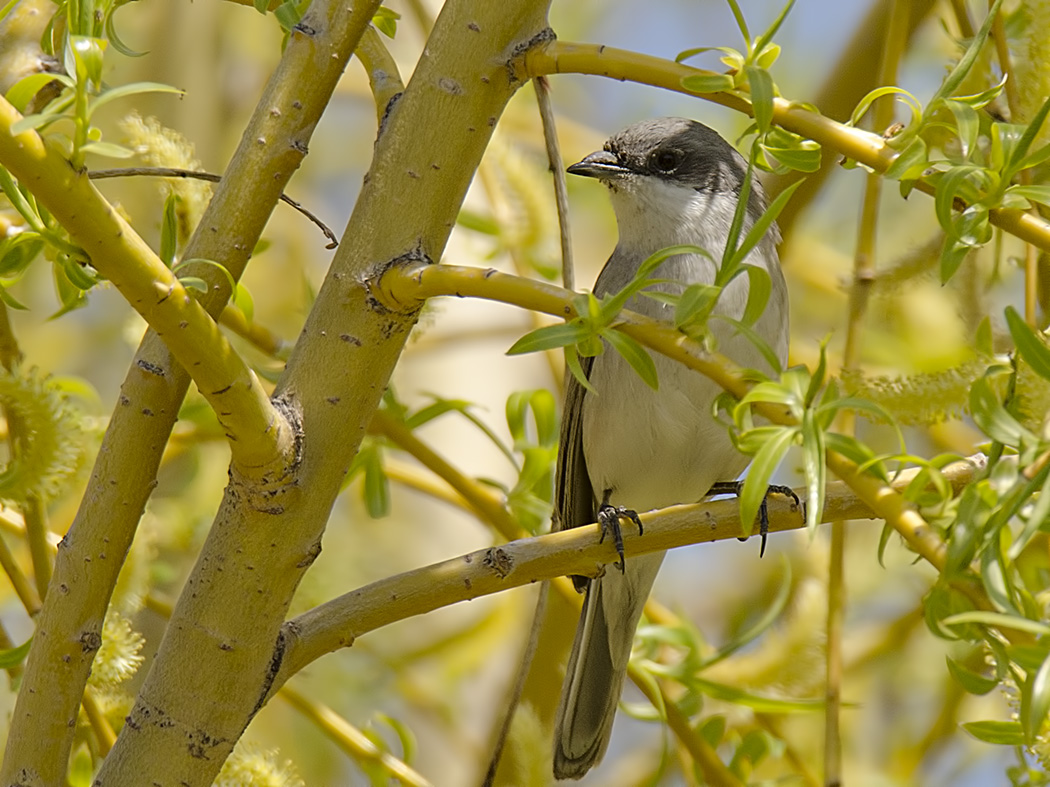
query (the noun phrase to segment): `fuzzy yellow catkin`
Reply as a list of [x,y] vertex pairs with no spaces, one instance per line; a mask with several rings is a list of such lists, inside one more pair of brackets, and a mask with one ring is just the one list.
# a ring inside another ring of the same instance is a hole
[[[201,162],[196,158],[193,144],[176,131],[166,128],[155,117],[143,118],[137,113],[132,113],[120,121],[120,126],[130,145],[146,164],[157,167],[166,167],[197,171],[202,169]],[[175,193],[180,198],[177,207],[178,229],[178,239],[180,246],[187,241],[198,223],[212,195],[212,186],[206,181],[184,178],[166,178],[166,189]]]
[[874,402],[886,410],[900,425],[916,425],[938,423],[950,418],[957,418],[965,412],[968,406],[970,388],[975,379],[984,373],[988,363],[983,359],[976,359],[939,372],[895,377],[881,376],[868,377],[859,372],[849,371],[843,375],[844,388],[851,394]]
[[212,787],[304,787],[304,783],[298,774],[292,762],[288,760],[282,761],[278,750],[265,749],[253,744],[238,744],[234,751],[227,760]]
[[110,609],[104,621],[101,646],[95,656],[89,681],[92,686],[113,688],[133,677],[145,659],[141,654],[145,641],[142,635],[133,629],[130,621],[115,610]]

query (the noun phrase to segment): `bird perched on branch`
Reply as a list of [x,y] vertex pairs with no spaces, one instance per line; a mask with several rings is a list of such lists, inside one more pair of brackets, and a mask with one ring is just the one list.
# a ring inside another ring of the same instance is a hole
[[[605,533],[619,538],[620,520],[641,529],[636,512],[702,500],[717,482],[734,481],[749,463],[712,415],[712,403],[722,389],[710,379],[665,357],[657,356],[658,390],[649,388],[623,357],[606,346],[602,354],[580,360],[594,393],[567,373],[555,499],[555,529],[565,529],[599,521]],[[567,168],[570,173],[598,179],[608,187],[619,230],[617,246],[597,279],[594,291],[598,296],[619,292],[631,282],[646,259],[662,249],[679,244],[696,245],[710,254],[681,254],[668,258],[652,274],[663,281],[648,288],[678,294],[691,284],[714,284],[749,166],[743,157],[715,131],[695,121],[664,117],[635,124],[611,137],[602,149]],[[607,747],[638,621],[663,559],[663,553],[634,557],[594,579],[573,578],[586,597],[569,661],[556,719],[553,774],[558,778],[580,778],[601,759]],[[744,261],[767,271],[772,288],[764,310],[752,327],[784,364],[788,353],[788,296],[776,249],[780,235],[774,223]],[[712,318],[708,326],[718,350],[742,366],[770,371],[757,346],[727,322]],[[712,313],[740,321],[749,297],[749,276],[741,274],[725,286]],[[672,320],[674,308],[640,293],[627,301],[627,308],[657,319]],[[767,209],[762,190],[756,179],[751,184],[741,238]]]

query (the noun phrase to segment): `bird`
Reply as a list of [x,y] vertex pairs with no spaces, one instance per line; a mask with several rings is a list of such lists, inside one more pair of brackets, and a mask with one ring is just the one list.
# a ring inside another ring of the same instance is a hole
[[[635,512],[702,500],[717,485],[737,479],[750,461],[735,449],[727,429],[713,417],[713,402],[723,389],[710,379],[663,356],[654,357],[659,383],[654,391],[623,358],[606,344],[601,354],[579,358],[592,390],[567,373],[557,466],[553,528],[559,530],[599,522],[618,536],[619,519],[641,525]],[[691,244],[709,253],[670,256],[652,275],[663,281],[648,288],[677,294],[693,283],[711,284],[724,252],[749,163],[715,130],[691,119],[669,117],[641,121],[612,136],[599,151],[566,168],[569,173],[596,179],[607,187],[618,227],[618,242],[592,288],[597,297],[622,291],[650,255],[673,245]],[[585,597],[556,712],[553,769],[557,779],[580,779],[601,760],[608,746],[630,656],[635,630],[663,559],[663,552],[634,557],[594,578],[572,578]],[[775,221],[745,259],[745,264],[764,268],[772,285],[767,305],[752,327],[785,365],[788,345],[788,294],[777,251],[780,236]],[[718,350],[741,366],[772,372],[755,344],[726,322],[712,319],[708,328]],[[748,301],[749,275],[733,278],[720,297],[713,313],[740,321]],[[627,309],[661,320],[673,320],[673,306],[638,293],[626,302]],[[741,238],[766,210],[766,199],[760,184],[752,179]]]

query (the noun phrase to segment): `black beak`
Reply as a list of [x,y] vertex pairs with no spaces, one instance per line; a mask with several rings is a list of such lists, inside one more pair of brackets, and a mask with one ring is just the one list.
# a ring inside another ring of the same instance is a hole
[[629,170],[621,165],[614,154],[607,151],[598,151],[587,156],[579,162],[571,165],[567,169],[567,173],[605,180],[621,177],[629,173]]

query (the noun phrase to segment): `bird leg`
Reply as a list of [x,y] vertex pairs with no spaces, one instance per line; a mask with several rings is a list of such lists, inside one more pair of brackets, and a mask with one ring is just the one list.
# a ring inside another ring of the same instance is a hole
[[[791,498],[797,509],[804,512],[803,503],[791,487],[783,485],[769,485],[763,497],[759,510],[760,535],[762,539],[760,551],[760,557],[764,556],[769,526],[769,520],[767,502],[769,494],[779,494]],[[732,494],[739,497],[741,493],[744,481],[740,480],[729,482],[716,482],[707,493],[706,497],[723,494]],[[738,540],[744,541],[748,539],[743,537]]]
[[603,542],[607,534],[612,536],[619,558],[617,565],[623,574],[625,571],[623,539],[620,523],[620,519],[628,519],[637,526],[639,535],[643,535],[643,526],[636,511],[620,506],[612,506],[609,501],[612,490],[608,489],[604,491],[603,498],[598,510],[597,516],[601,534],[599,543]]

